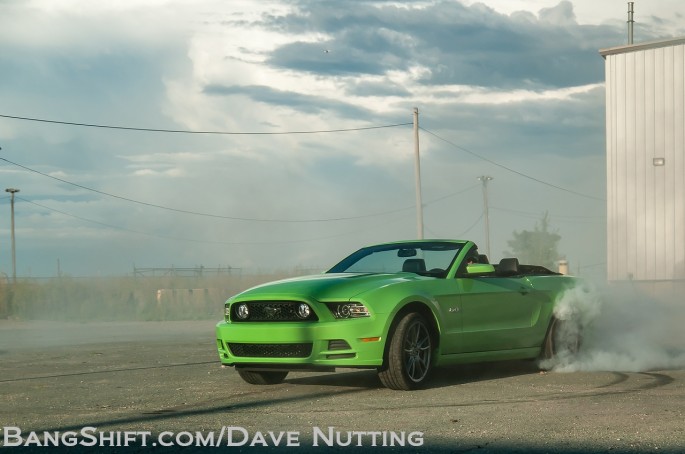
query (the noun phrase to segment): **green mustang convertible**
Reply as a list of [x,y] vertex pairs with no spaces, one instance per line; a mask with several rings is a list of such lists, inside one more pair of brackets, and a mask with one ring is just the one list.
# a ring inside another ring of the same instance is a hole
[[252,288],[230,298],[225,304],[225,319],[216,326],[217,347],[222,364],[235,367],[242,379],[252,384],[274,384],[282,382],[290,370],[334,370],[338,368],[372,368],[377,370],[381,382],[390,389],[410,390],[424,385],[434,366],[497,360],[551,358],[561,350],[574,352],[578,347],[579,337],[560,336],[566,323],[554,317],[554,306],[566,290],[578,285],[578,279],[558,274],[540,266],[522,265],[514,258],[502,259],[499,264],[491,264],[472,241],[448,240],[413,240],[365,247],[355,252],[323,274],[277,281]]

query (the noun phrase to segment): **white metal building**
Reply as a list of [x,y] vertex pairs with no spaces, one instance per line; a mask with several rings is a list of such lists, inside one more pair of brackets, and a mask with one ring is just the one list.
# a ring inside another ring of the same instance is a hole
[[599,50],[605,60],[606,82],[607,212],[607,272],[609,281],[636,281],[685,284],[685,38],[629,45]]

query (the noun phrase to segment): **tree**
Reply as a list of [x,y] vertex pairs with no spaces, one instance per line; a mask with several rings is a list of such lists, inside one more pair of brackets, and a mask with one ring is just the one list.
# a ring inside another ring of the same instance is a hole
[[557,249],[558,244],[561,238],[557,231],[550,231],[549,218],[548,212],[545,212],[541,220],[536,223],[533,231],[524,230],[520,232],[513,231],[513,239],[508,241],[507,243],[512,252],[505,252],[505,255],[512,257],[517,257],[522,264],[540,265],[550,269],[555,269],[555,262],[561,258]]

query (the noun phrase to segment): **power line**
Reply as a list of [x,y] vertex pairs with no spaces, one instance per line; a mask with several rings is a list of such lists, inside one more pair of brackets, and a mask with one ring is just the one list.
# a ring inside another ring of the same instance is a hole
[[480,186],[479,184],[476,184],[462,190],[434,199],[428,202],[424,203],[424,207],[435,203],[442,200],[470,191]]
[[[168,240],[208,244],[231,245],[262,245],[285,244],[306,242],[320,240],[318,239],[292,240],[285,241],[245,242],[235,242],[217,241],[188,238],[184,238],[161,235],[130,229],[123,227],[105,223],[91,219],[86,218],[40,204],[23,198],[17,197],[17,199],[23,201],[50,211],[54,212],[86,222],[121,231]],[[327,237],[319,239],[329,239]]]
[[[258,222],[303,223],[326,222],[332,222],[352,220],[383,216],[415,208],[411,206],[375,213],[363,215],[346,217],[322,219],[267,219],[236,217],[227,216],[209,213],[205,213],[192,211],[159,205],[132,199],[102,191],[65,180],[39,171],[9,160],[5,158],[0,158],[0,160],[21,168],[27,171],[82,189],[106,196],[141,205],[185,214],[222,219]],[[473,189],[476,186],[474,186],[449,194],[425,203],[428,205],[444,199],[458,195]]]
[[605,201],[605,199],[590,195],[581,193],[565,188],[553,184],[539,179],[523,173],[498,163],[450,141],[441,137],[435,133],[424,128],[420,128],[425,132],[450,145],[471,155],[510,172],[531,180],[544,185],[566,192],[579,196],[600,201]]
[[346,217],[334,218],[308,219],[267,219],[227,216],[209,213],[198,212],[165,206],[137,200],[109,193],[68,181],[39,171],[9,160],[5,158],[0,158],[1,160],[30,172],[76,187],[102,195],[141,205],[180,213],[214,218],[243,221],[281,223],[303,223],[328,222],[359,219],[380,216],[410,209],[414,207],[408,207],[372,214]]
[[150,236],[166,239],[197,242],[208,243],[216,243],[212,241],[208,241],[178,238],[162,236],[140,231],[130,229],[86,218],[43,205],[23,198],[17,197],[17,199],[44,209],[83,221],[103,226],[109,228],[126,232]]
[[[259,132],[202,131],[133,127],[73,122],[0,114],[0,118],[73,126],[145,132],[216,135],[287,135],[350,132],[398,127],[402,126],[413,125],[412,122],[384,125],[353,128],[343,128],[324,130],[295,131]],[[496,166],[523,177],[547,186],[579,196],[601,201],[605,199],[567,189],[536,178],[503,165],[456,144],[423,127],[418,127],[423,131],[452,146]],[[330,220],[305,220],[301,221],[279,220],[265,220],[245,218],[236,218],[224,217],[228,219],[273,222],[321,222]],[[215,217],[222,217],[199,213],[187,212],[191,214],[204,215]],[[124,199],[124,198],[94,190],[102,194]],[[137,203],[142,203],[128,199],[125,199]],[[174,210],[182,212],[186,212],[186,210]],[[93,189],[83,187],[82,188],[91,190]],[[150,206],[156,205],[143,203]],[[342,219],[330,219],[338,221]],[[157,206],[159,208],[169,208]]]
[[[483,217],[483,213],[481,211],[481,213],[477,219],[464,231],[458,235],[455,236],[451,235],[447,235],[447,237],[456,238],[462,238],[478,224]],[[437,238],[442,236],[435,233],[430,227],[426,227],[426,230],[429,231],[434,238]]]
[[264,132],[241,132],[219,131],[201,131],[170,129],[146,128],[83,123],[44,119],[0,114],[0,117],[4,118],[27,121],[83,127],[144,132],[155,132],[166,133],[189,134],[218,135],[283,135],[314,134],[348,132],[390,128],[409,125],[414,123],[404,123],[374,126],[351,128],[344,128],[324,130],[296,131]]
[[123,227],[105,223],[91,219],[86,218],[43,205],[23,198],[17,197],[17,199],[48,210],[54,212],[83,221],[99,225],[105,227],[126,232],[169,240],[199,243],[210,244],[235,245],[275,244],[294,243],[312,241],[314,240],[293,240],[282,242],[275,241],[263,242],[232,242],[204,240],[189,238],[183,238],[161,235],[130,229]]
[[[44,209],[83,221],[109,228],[126,232],[169,240],[211,244],[234,245],[260,245],[301,243],[331,239],[360,232],[363,230],[357,230],[350,232],[322,237],[312,238],[300,240],[251,242],[232,242],[203,240],[165,236],[131,229],[98,221],[80,216],[60,210],[29,200],[20,197],[16,197],[17,199]],[[425,203],[429,205],[438,201],[467,192],[477,186],[477,185],[441,197]],[[369,217],[392,214],[412,209],[414,206],[402,208],[366,216]],[[0,197],[0,199],[6,199],[10,197]]]
[[458,236],[460,237],[463,237],[475,227],[480,221],[483,217],[483,212],[481,212],[481,215],[475,220],[473,224],[462,233]]
[[355,231],[321,237],[297,240],[275,241],[261,241],[233,242],[204,240],[189,238],[184,238],[161,235],[130,229],[123,227],[105,223],[76,215],[31,201],[23,198],[17,197],[17,199],[44,209],[83,221],[103,226],[109,228],[136,234],[168,240],[208,244],[231,245],[265,245],[288,244],[294,244],[325,240],[336,238],[358,233],[363,231],[359,229]]
[[[550,213],[550,218],[560,219],[570,221],[580,221],[578,222],[587,221],[591,222],[596,221],[604,221],[606,218],[606,216],[589,216],[567,215],[561,215]],[[540,218],[540,213],[529,212],[525,211],[515,210],[508,208],[503,208],[494,206],[490,206],[491,209],[499,211],[505,212],[524,217],[535,218]]]

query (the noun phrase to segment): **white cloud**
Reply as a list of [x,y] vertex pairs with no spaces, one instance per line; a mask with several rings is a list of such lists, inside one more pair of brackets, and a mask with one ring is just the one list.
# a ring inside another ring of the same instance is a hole
[[[473,4],[482,3],[503,14],[513,14],[519,11],[529,12],[538,15],[541,10],[548,10],[557,6],[561,3],[572,5],[576,21],[581,24],[626,23],[628,16],[628,2],[621,0],[607,1],[585,0],[574,0],[563,2],[559,0],[463,0],[467,4]],[[657,19],[663,28],[664,38],[685,35],[685,27],[681,24],[685,11],[681,0],[635,0],[634,5],[634,18],[637,27],[650,25],[654,26]],[[567,21],[557,15],[557,19]],[[638,34],[635,40],[639,40]]]
[[[426,227],[437,236],[468,235],[482,244],[481,195],[469,190],[478,175],[492,174],[492,204],[522,212],[493,211],[493,254],[499,257],[512,230],[533,227],[536,213],[566,214],[559,225],[571,263],[594,263],[602,250],[603,226],[575,222],[586,207],[578,212],[579,198],[521,177],[464,151],[468,150],[507,167],[581,192],[602,190],[603,125],[601,61],[594,44],[616,32],[614,26],[603,26],[592,40],[583,41],[582,31],[563,21],[556,1],[488,1],[468,12],[481,20],[473,30],[443,25],[445,17],[416,17],[435,13],[436,2],[395,2],[397,9],[375,7],[359,17],[343,3],[294,17],[291,2],[161,0],[109,2],[43,0],[0,5],[0,62],[4,69],[2,114],[87,123],[192,131],[263,132],[328,130],[412,122],[412,107],[420,110],[422,171]],[[0,171],[7,185],[22,188],[17,209],[19,239],[18,271],[49,275],[60,257],[65,271],[76,275],[98,269],[123,274],[134,263],[156,266],[187,263],[218,264],[260,268],[298,266],[324,267],[363,244],[415,236],[413,137],[412,126],[330,134],[272,135],[183,134],[89,128],[0,118],[0,145],[5,158],[75,186],[2,162]],[[556,27],[541,28],[539,11],[549,7],[571,32],[546,40]],[[577,24],[602,23],[612,16],[587,20],[587,1],[576,1],[572,4]],[[663,0],[662,7],[655,16],[672,18],[682,13],[682,6]],[[217,216],[196,216],[129,202],[120,198]],[[570,61],[539,61],[566,52]],[[7,254],[0,254],[0,272],[9,266]],[[9,235],[7,223],[0,225],[0,242]],[[560,41],[559,36],[575,36],[577,43]],[[598,76],[585,74],[588,67],[599,68]],[[448,39],[463,39],[459,47],[451,46]],[[503,17],[523,8],[528,13]],[[585,77],[565,77],[574,71]]]

